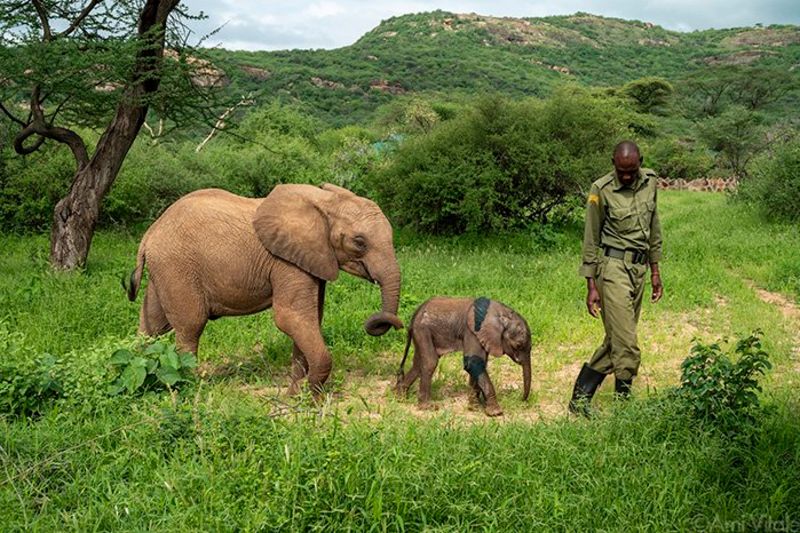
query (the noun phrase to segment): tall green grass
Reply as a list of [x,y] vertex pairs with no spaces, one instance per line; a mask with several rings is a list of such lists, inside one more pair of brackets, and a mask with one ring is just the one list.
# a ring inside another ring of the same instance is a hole
[[757,520],[799,520],[800,503],[800,426],[797,399],[779,398],[754,434],[740,442],[700,429],[658,402],[635,402],[597,420],[578,422],[562,419],[547,423],[498,425],[491,422],[469,426],[443,416],[426,422],[411,418],[342,420],[337,414],[302,413],[284,418],[269,419],[262,404],[244,395],[201,394],[198,402],[189,397],[175,405],[163,397],[109,405],[103,414],[74,411],[49,414],[35,423],[0,422],[1,461],[6,472],[0,490],[2,529],[63,530],[159,530],[414,531],[517,530],[697,531],[748,523],[746,530],[757,530]]
[[[800,524],[800,439],[796,368],[791,351],[794,330],[778,309],[755,296],[750,283],[798,298],[800,239],[796,227],[767,224],[720,195],[672,192],[660,195],[666,255],[662,268],[667,293],[662,304],[645,304],[640,332],[647,388],[640,385],[630,405],[614,406],[606,390],[598,399],[606,414],[593,421],[576,421],[550,416],[537,423],[487,421],[472,424],[447,410],[421,419],[400,408],[404,401],[363,398],[364,409],[353,408],[345,381],[358,374],[391,379],[403,347],[403,332],[372,339],[363,332],[362,321],[381,304],[373,286],[345,275],[329,287],[323,331],[334,356],[333,398],[321,408],[305,402],[295,404],[252,392],[254,387],[284,385],[292,345],[274,326],[270,313],[212,321],[201,339],[200,362],[232,370],[227,377],[214,377],[180,393],[117,399],[91,394],[55,404],[33,421],[0,415],[0,530],[424,530],[759,530],[766,524]],[[542,402],[565,403],[571,385],[557,376],[583,362],[602,337],[602,327],[584,312],[584,282],[578,275],[581,221],[560,228],[504,235],[439,239],[398,232],[395,242],[404,277],[401,317],[407,319],[418,304],[434,294],[488,296],[504,301],[526,316],[534,332],[534,405],[523,404],[500,389],[506,413],[522,413]],[[135,332],[140,302],[129,303],[119,282],[132,269],[139,233],[98,233],[85,273],[56,275],[47,268],[47,237],[0,236],[0,320],[23,337],[25,353],[70,357],[77,369],[83,354],[94,362],[103,348],[124,341]],[[678,385],[669,365],[688,355],[691,335],[707,340],[760,327],[775,368],[765,382],[764,411],[756,426],[734,440],[693,423],[652,390]],[[436,380],[464,380],[455,363],[443,367]]]

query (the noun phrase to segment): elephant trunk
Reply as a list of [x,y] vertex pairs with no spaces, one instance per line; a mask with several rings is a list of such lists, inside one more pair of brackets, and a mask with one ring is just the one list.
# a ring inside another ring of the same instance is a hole
[[393,260],[390,266],[375,276],[375,281],[381,286],[382,304],[382,308],[381,312],[376,313],[369,317],[365,323],[364,328],[370,335],[377,336],[383,335],[392,327],[399,329],[403,329],[403,323],[397,315],[398,310],[401,279],[400,271],[397,262]]
[[527,401],[529,396],[531,385],[531,356],[529,352],[523,356],[521,364],[523,372],[523,401]]

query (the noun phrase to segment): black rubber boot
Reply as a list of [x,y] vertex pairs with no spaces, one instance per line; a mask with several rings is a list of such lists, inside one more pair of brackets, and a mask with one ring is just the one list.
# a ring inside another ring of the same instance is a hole
[[605,378],[605,374],[598,372],[591,367],[585,362],[577,378],[574,386],[572,398],[569,403],[569,411],[574,414],[580,414],[586,417],[589,417],[589,404],[597,389]]
[[631,392],[631,388],[633,379],[631,378],[626,380],[615,378],[615,390],[616,398],[626,400],[630,397]]

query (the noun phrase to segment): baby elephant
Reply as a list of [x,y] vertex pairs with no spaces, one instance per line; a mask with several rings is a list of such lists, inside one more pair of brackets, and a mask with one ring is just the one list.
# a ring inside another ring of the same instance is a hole
[[[495,391],[487,372],[488,354],[499,356],[506,354],[523,368],[523,400],[527,400],[531,383],[531,332],[524,318],[506,305],[483,297],[475,299],[467,298],[434,297],[420,305],[414,314],[408,329],[408,336],[395,390],[404,397],[413,383],[419,376],[420,380],[418,399],[420,408],[430,408],[431,383],[440,355],[460,351],[464,354],[464,369],[469,375],[469,381],[474,393],[470,395],[470,405],[480,404],[481,394],[485,400],[485,411],[488,416],[498,416],[503,414],[496,397]],[[414,344],[414,355],[412,368],[406,376],[403,369],[412,339]]]

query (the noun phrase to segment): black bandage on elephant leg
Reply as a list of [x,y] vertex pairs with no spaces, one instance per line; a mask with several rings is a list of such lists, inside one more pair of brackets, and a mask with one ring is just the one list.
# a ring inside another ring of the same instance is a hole
[[465,355],[463,359],[463,368],[471,377],[477,381],[482,374],[486,372],[486,361],[478,355]]

